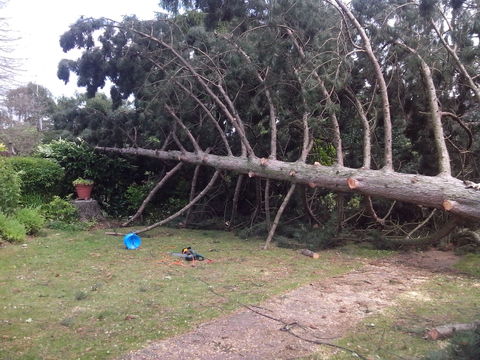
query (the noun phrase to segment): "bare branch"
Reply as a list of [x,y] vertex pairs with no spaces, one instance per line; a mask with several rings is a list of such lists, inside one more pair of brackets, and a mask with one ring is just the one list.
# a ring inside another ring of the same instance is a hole
[[186,133],[195,150],[195,152],[199,153],[203,152],[196,140],[193,136],[190,131],[184,124],[181,120],[175,113],[170,106],[166,105],[165,104],[165,108],[167,111],[175,120]]
[[416,50],[408,46],[400,41],[396,41],[395,44],[400,46],[415,55],[419,59],[421,71],[425,82],[426,91],[428,99],[430,112],[430,119],[434,135],[434,138],[437,151],[437,158],[439,170],[439,176],[451,176],[450,158],[446,144],[441,120],[442,116],[442,111],[440,110],[438,98],[436,94],[436,88],[433,79],[432,73],[428,65]]
[[142,229],[136,230],[131,233],[139,234],[146,232],[151,230],[157,227],[165,224],[176,218],[181,215],[193,206],[202,198],[207,194],[214,184],[220,173],[220,170],[216,170],[210,181],[204,189],[191,201],[184,207],[178,211],[174,214],[167,218]]
[[366,53],[373,66],[377,80],[379,84],[382,102],[382,106],[384,121],[384,140],[385,144],[384,151],[384,163],[385,161],[384,169],[388,171],[393,170],[392,139],[392,127],[387,85],[384,78],[380,64],[373,51],[371,43],[369,38],[361,24],[358,21],[353,14],[341,0],[332,0],[340,7],[342,12],[348,17],[359,33],[364,43]]
[[455,64],[462,75],[466,78],[470,88],[473,91],[478,102],[480,102],[480,88],[474,81],[472,77],[468,72],[458,56],[457,51],[447,43],[433,20],[434,19],[430,19],[430,23],[434,29],[438,36],[444,47],[454,60]]
[[265,243],[264,247],[265,251],[269,246],[274,235],[280,219],[293,193],[295,189],[296,185],[294,182],[290,187],[279,209],[278,210],[273,223],[271,227]]
[[127,226],[137,219],[143,212],[148,204],[154,196],[172,176],[183,166],[183,162],[179,162],[176,166],[166,173],[164,177],[159,181],[144,200],[139,208],[135,214],[127,221],[122,224],[123,228]]
[[436,212],[437,209],[433,209],[430,213],[428,217],[409,232],[406,236],[407,239],[411,238],[411,236],[426,224],[433,216]]

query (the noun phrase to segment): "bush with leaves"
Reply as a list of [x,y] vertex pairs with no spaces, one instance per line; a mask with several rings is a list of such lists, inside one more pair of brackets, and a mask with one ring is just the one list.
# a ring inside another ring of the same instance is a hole
[[38,233],[45,224],[45,219],[38,209],[34,208],[23,208],[18,210],[15,214],[15,219],[24,225],[26,230],[27,234],[32,235],[38,234]]
[[9,242],[14,243],[23,242],[26,238],[26,234],[27,234],[25,226],[18,220],[14,218],[7,216],[0,212],[0,238]]
[[31,194],[41,195],[45,198],[50,198],[57,193],[60,185],[63,181],[64,173],[63,169],[57,162],[47,159],[35,157],[10,157],[7,161],[18,173],[22,181],[22,198]]
[[49,203],[42,206],[41,211],[47,220],[52,221],[56,221],[66,223],[72,223],[78,220],[76,207],[69,202],[63,199],[58,196],[54,196],[53,200]]
[[4,160],[0,159],[0,212],[6,213],[10,213],[14,211],[17,207],[19,203],[21,191],[21,179],[13,168]]
[[124,194],[129,185],[135,182],[138,176],[136,168],[123,158],[114,155],[97,152],[83,140],[71,141],[60,139],[38,147],[37,154],[42,157],[54,160],[65,170],[65,175],[63,185],[60,190],[60,195],[65,196],[73,192],[72,182],[78,178],[85,178],[92,179],[95,184],[92,197],[98,200],[104,209],[111,215],[123,215],[127,214],[127,208],[125,204]]
[[143,201],[148,195],[151,190],[154,186],[154,183],[149,182],[142,184],[133,184],[128,187],[125,194],[125,198],[129,211],[135,211],[139,208]]

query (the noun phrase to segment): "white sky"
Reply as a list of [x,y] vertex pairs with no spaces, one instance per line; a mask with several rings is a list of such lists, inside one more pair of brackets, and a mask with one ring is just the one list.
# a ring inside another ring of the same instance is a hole
[[70,81],[66,86],[56,75],[58,62],[65,57],[75,59],[75,54],[64,53],[59,44],[59,39],[62,34],[69,29],[69,25],[75,22],[80,16],[93,17],[108,17],[119,21],[123,15],[130,15],[134,14],[141,19],[152,19],[156,12],[160,11],[159,0],[9,0],[6,6],[0,10],[0,17],[7,18],[9,28],[19,40],[15,42],[13,56],[20,59],[22,71],[17,78],[18,84],[22,85],[31,81],[46,87],[56,98],[63,95],[72,96],[77,91],[85,91],[76,87],[76,79],[71,77]]

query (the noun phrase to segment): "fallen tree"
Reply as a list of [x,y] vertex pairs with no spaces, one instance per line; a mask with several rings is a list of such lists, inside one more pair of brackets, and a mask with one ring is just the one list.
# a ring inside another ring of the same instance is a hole
[[370,196],[386,198],[444,210],[462,217],[480,220],[480,191],[468,187],[461,181],[450,176],[426,176],[400,173],[391,171],[356,169],[335,166],[331,167],[323,166],[317,163],[312,165],[300,162],[287,162],[271,159],[225,156],[221,156],[204,153],[153,150],[137,148],[121,148],[97,147],[98,150],[133,155],[145,156],[165,160],[178,161],[246,174],[250,177],[260,177],[296,183],[308,184],[312,188],[319,186],[337,192],[355,192]]
[[[144,133],[150,134],[155,123],[158,149],[148,149],[148,142],[135,135],[133,143],[126,141],[120,146],[98,146],[98,150],[192,164],[196,166],[189,204],[176,214],[192,209],[199,166],[241,174],[236,183],[227,227],[235,222],[241,189],[250,178],[266,179],[263,192],[261,181],[255,181],[255,220],[263,207],[269,243],[299,183],[313,189],[326,189],[336,194],[338,229],[342,227],[346,192],[366,195],[366,211],[379,226],[385,226],[394,206],[382,218],[377,215],[372,200],[380,198],[441,210],[452,215],[447,227],[437,226],[442,234],[453,229],[457,218],[480,220],[480,172],[475,161],[475,133],[470,129],[478,123],[465,118],[476,119],[477,85],[475,56],[465,56],[475,31],[460,22],[461,16],[475,17],[479,7],[472,1],[455,5],[445,0],[438,4],[390,1],[374,2],[354,1],[348,5],[339,0],[288,2],[268,5],[245,1],[232,10],[227,4],[216,12],[199,2],[163,0],[163,4],[174,10],[183,5],[190,12],[160,16],[155,21],[141,21],[130,17],[119,23],[108,19],[82,19],[62,36],[61,43],[65,52],[78,46],[86,50],[78,61],[64,60],[59,67],[59,77],[67,82],[70,71],[81,76],[81,83],[91,94],[104,85],[107,78],[113,81],[112,96],[117,103],[134,95],[136,116],[145,120]],[[416,243],[413,235],[436,215],[431,211],[403,233],[409,243]],[[275,197],[277,213],[271,214],[273,180],[287,183]],[[99,47],[95,46],[94,35],[102,31]],[[310,217],[316,218],[309,202],[305,201]],[[447,25],[452,31],[447,35],[443,30]],[[423,233],[418,237],[433,240]],[[157,191],[166,179],[151,192]]]

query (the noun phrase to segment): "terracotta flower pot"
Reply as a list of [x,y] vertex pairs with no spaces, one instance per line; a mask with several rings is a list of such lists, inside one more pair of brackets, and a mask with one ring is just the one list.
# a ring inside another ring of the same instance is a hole
[[80,200],[89,200],[90,198],[93,187],[93,185],[78,184],[74,186],[77,194],[77,198]]

